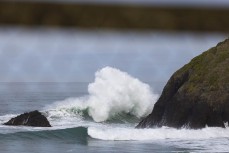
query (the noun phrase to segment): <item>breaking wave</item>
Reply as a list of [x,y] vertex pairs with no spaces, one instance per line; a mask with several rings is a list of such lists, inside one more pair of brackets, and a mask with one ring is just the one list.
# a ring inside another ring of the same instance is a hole
[[158,94],[154,93],[150,86],[131,76],[125,72],[123,72],[115,68],[110,67],[106,67],[96,72],[94,82],[88,85],[88,95],[83,97],[75,98],[70,98],[63,101],[60,101],[46,107],[45,109],[48,117],[52,119],[53,118],[70,117],[75,117],[79,119],[92,118],[96,122],[103,122],[109,120],[115,120],[123,118],[123,117],[128,119],[126,121],[147,116],[151,112],[153,108],[154,104],[158,98]]

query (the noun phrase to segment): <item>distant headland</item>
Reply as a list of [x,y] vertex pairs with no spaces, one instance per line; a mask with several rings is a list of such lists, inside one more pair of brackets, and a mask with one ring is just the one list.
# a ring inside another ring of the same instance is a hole
[[119,29],[154,30],[162,30],[175,31],[179,30],[192,31],[214,31],[229,32],[229,21],[228,19],[229,9],[225,8],[190,8],[158,6],[159,7],[145,6],[119,5],[99,4],[94,5],[90,4],[62,3],[36,2],[30,2],[0,1],[0,25],[5,26],[14,26],[16,25],[29,27],[34,26],[63,27],[79,28],[108,29]]

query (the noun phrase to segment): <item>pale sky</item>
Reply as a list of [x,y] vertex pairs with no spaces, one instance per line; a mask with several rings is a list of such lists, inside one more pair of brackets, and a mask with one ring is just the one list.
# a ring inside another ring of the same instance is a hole
[[156,81],[163,82],[167,81],[173,72],[188,62],[194,57],[209,48],[214,46],[220,41],[224,40],[226,36],[222,34],[214,33],[209,34],[205,33],[200,34],[190,33],[168,33],[149,31],[151,32],[117,31],[90,31],[65,29],[65,30],[42,29],[0,28],[0,82],[69,82],[91,82],[94,78],[94,74],[97,70],[107,66],[111,66],[127,72],[133,76],[138,78],[143,81],[147,82]]

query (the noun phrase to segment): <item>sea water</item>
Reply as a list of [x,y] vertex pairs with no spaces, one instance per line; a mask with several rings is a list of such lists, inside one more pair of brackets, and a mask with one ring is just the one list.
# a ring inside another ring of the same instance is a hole
[[[14,32],[10,35],[6,34],[5,30],[1,31],[1,39],[5,38],[0,47],[1,51],[1,73],[6,72],[1,79],[7,82],[0,82],[0,152],[3,153],[33,153],[48,152],[52,153],[77,152],[151,152],[228,152],[229,131],[228,128],[211,128],[207,127],[199,130],[183,129],[176,129],[167,127],[148,129],[135,129],[135,127],[142,118],[146,116],[152,111],[154,104],[160,96],[163,86],[171,75],[170,71],[166,71],[159,75],[160,70],[166,70],[165,65],[153,65],[149,59],[159,62],[163,59],[165,63],[172,59],[177,59],[173,64],[166,65],[174,71],[178,67],[187,62],[198,53],[187,54],[179,52],[183,49],[178,47],[179,45],[186,49],[200,48],[207,49],[225,36],[204,34],[201,38],[206,41],[205,46],[200,45],[196,39],[201,37],[188,34],[174,34],[176,41],[165,34],[150,35],[140,34],[140,38],[129,39],[137,35],[130,33],[121,34],[107,33],[87,33],[76,31],[75,33],[81,36],[75,37],[74,32],[58,31],[50,32],[47,39],[47,32],[27,31],[14,28],[8,31]],[[51,128],[31,127],[26,127],[22,126],[16,127],[2,125],[3,123],[19,114],[36,109],[40,111],[48,118],[52,126]],[[64,65],[66,61],[58,56],[50,63],[46,58],[51,59],[51,55],[55,55],[60,53],[62,58],[63,53],[56,51],[59,47],[53,47],[53,43],[54,37],[58,43],[65,41],[63,46],[58,46],[62,49],[81,49],[91,54],[93,53],[92,49],[96,50],[97,58],[87,60],[89,55],[76,54],[88,62],[92,60],[100,63],[93,63],[91,70],[82,60],[77,64],[72,61],[70,57],[66,55],[70,65]],[[63,79],[74,79],[62,74],[67,71],[60,69],[74,66],[76,68],[82,64],[86,67],[80,67],[83,69],[89,68],[84,73],[85,77],[82,78],[76,74],[69,68],[67,72],[76,77],[75,81],[69,82]],[[36,61],[32,54],[38,55],[43,61],[39,63],[41,68],[37,65],[29,64],[37,71],[32,71],[27,62]],[[110,48],[110,55],[115,55],[111,62],[106,61],[106,58],[112,59],[101,50]],[[143,68],[144,66],[148,68],[153,66],[152,72],[140,71],[143,69],[134,69],[134,67]],[[151,43],[149,42],[158,40],[165,41],[167,45],[159,46],[158,43],[164,42]],[[21,82],[17,80],[13,82],[12,80],[16,79],[15,74],[25,79]],[[157,50],[157,56],[148,57],[153,50]],[[44,82],[31,82],[32,78],[37,79],[42,78]],[[55,64],[59,64],[55,60],[63,61],[59,66],[60,70],[56,69]],[[90,46],[86,46],[86,40],[95,41],[97,45],[90,42]],[[54,69],[53,74],[48,74],[52,69],[44,69],[45,65]],[[42,52],[47,49],[56,53],[51,54]],[[139,51],[138,45],[143,46],[146,51]],[[191,41],[185,41],[181,44],[181,36]],[[78,43],[75,47],[73,44],[72,37]],[[54,78],[54,82],[47,81],[49,77]],[[38,71],[38,76],[30,75]],[[184,57],[185,60],[180,60],[176,57]],[[100,41],[94,34],[100,35]],[[12,66],[6,69],[2,65]],[[127,66],[121,67],[119,62]],[[169,40],[173,41],[169,46]],[[145,54],[148,56],[136,56]],[[146,43],[149,38],[153,39]],[[178,52],[173,53],[176,48]],[[13,59],[18,59],[16,63]],[[133,68],[129,65],[134,64]],[[121,53],[125,50],[125,54]],[[138,73],[146,73],[143,75]],[[129,42],[136,42],[133,44]],[[164,55],[165,52],[169,53]],[[159,57],[163,58],[158,60]]]
[[[24,127],[0,126],[0,144],[1,152],[11,153],[12,152],[225,152],[229,150],[227,143],[229,139],[229,130],[220,128],[206,128],[198,130],[182,129],[175,129],[167,127],[148,129],[136,129],[134,128],[141,118],[149,114],[158,97],[151,87],[135,78],[133,78],[126,73],[111,67],[105,67],[96,73],[95,82],[88,85],[88,94],[85,95],[77,93],[77,88],[82,87],[82,92],[87,85],[82,83],[1,83],[1,90],[4,94],[0,99],[8,101],[1,104],[1,112],[5,112],[0,117],[1,124],[13,117],[24,110],[30,110],[39,109],[47,116],[50,122],[53,127],[49,128],[31,127]],[[20,88],[20,91],[5,90],[10,86],[13,88]],[[9,105],[13,105],[14,111],[6,108]],[[67,86],[64,90],[58,89],[62,86]],[[28,87],[36,86],[34,91]],[[75,95],[79,97],[71,98],[66,98]],[[96,92],[99,90],[105,90],[102,92]],[[125,84],[125,86],[120,86],[120,84]],[[118,76],[115,78],[109,76]],[[71,91],[75,88],[75,92]],[[37,99],[36,103],[33,99]]]

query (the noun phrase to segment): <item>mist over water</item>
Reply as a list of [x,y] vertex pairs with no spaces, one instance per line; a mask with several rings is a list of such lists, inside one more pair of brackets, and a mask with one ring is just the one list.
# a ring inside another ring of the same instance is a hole
[[97,70],[107,66],[114,67],[126,72],[132,76],[152,86],[157,93],[161,93],[162,89],[169,78],[174,72],[188,62],[194,57],[214,46],[219,42],[224,40],[227,36],[221,33],[197,33],[181,32],[177,33],[173,32],[147,31],[143,32],[131,31],[108,31],[73,29],[59,29],[37,28],[27,29],[15,27],[8,28],[0,27],[0,73],[5,75],[0,76],[1,82],[83,82],[88,83],[94,81],[94,74]]
[[[0,151],[5,153],[20,152],[36,152],[41,150],[45,152],[110,152],[114,151],[123,152],[225,152],[229,150],[227,143],[229,136],[228,128],[205,128],[200,130],[176,129],[166,127],[151,129],[138,129],[134,128],[141,118],[150,113],[161,92],[164,85],[173,72],[188,62],[194,57],[223,40],[226,36],[219,33],[167,33],[151,31],[150,32],[92,31],[65,29],[60,30],[42,29],[0,28],[0,70],[2,83],[0,83]],[[19,127],[8,127],[1,124],[18,114],[37,109],[47,116],[53,127],[49,128]],[[26,148],[29,144],[30,148]]]

